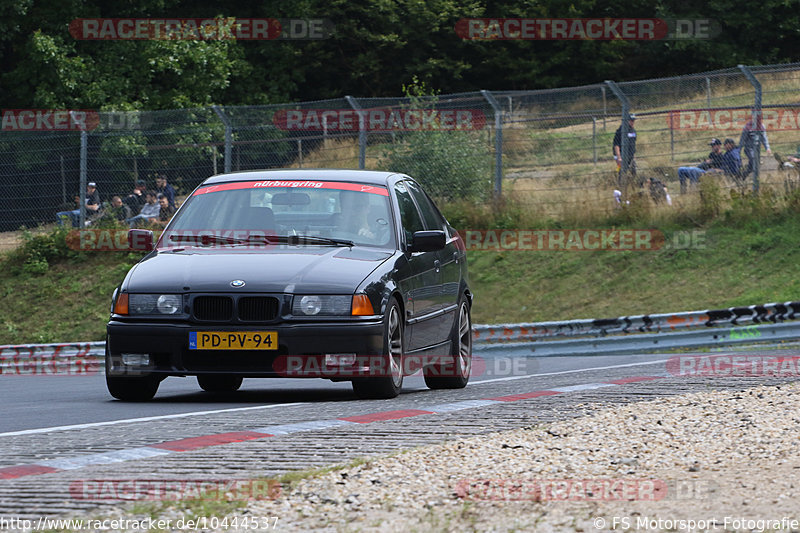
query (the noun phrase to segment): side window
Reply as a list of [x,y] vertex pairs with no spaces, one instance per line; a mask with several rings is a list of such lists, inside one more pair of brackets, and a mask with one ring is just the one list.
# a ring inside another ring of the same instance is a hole
[[417,231],[422,231],[425,229],[418,210],[406,186],[406,182],[398,182],[395,186],[395,194],[397,199],[401,220],[401,224],[405,233],[407,243],[411,242],[413,233]]
[[407,182],[407,187],[413,196],[419,208],[427,229],[432,230],[444,230],[444,220],[436,208],[428,197],[415,182]]

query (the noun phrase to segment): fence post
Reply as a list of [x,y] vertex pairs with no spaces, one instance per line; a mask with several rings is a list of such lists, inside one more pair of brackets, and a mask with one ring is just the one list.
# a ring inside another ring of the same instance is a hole
[[711,108],[711,90],[710,79],[707,75],[705,78],[706,83],[707,99],[707,106],[710,112]]
[[675,160],[674,155],[674,131],[673,122],[670,116],[670,122],[669,120],[670,128],[670,138],[671,156],[671,160],[674,161]]
[[345,98],[349,105],[358,113],[359,119],[359,169],[365,169],[366,138],[366,122],[364,112],[354,97],[347,95]]
[[754,102],[751,117],[751,122],[752,128],[749,134],[751,140],[754,144],[753,177],[753,192],[758,195],[759,189],[760,159],[761,131],[764,127],[764,135],[766,135],[766,131],[763,123],[761,111],[762,99],[762,88],[760,83],[747,66],[743,65],[738,65],[738,67],[753,86],[755,91]]
[[[81,128],[80,147],[79,180],[80,195],[79,218],[79,229],[85,229],[86,211],[86,198],[87,178],[88,164],[87,160],[88,156],[88,134],[85,128]],[[73,111],[70,111],[70,115],[72,115]],[[74,120],[74,116],[70,118]]]
[[63,202],[66,206],[68,203],[66,191],[64,162],[64,158],[63,153],[60,157],[60,171],[61,175],[62,193]]
[[497,101],[491,93],[487,90],[480,90],[483,96],[493,108],[495,117],[495,179],[494,192],[495,196],[500,196],[502,192],[502,161],[503,141],[502,118],[502,109]]
[[606,94],[606,90],[605,86],[601,86],[602,97],[603,105],[603,130],[605,133],[606,129],[606,123],[607,107]]
[[302,139],[297,139],[298,152],[299,168],[303,168],[303,162],[302,143]]
[[215,105],[211,107],[223,123],[225,127],[225,137],[224,160],[224,173],[230,173],[232,169],[232,127],[228,118],[218,106]]
[[[622,176],[628,172],[628,163],[627,144],[626,140],[629,132],[628,120],[630,113],[630,108],[628,99],[615,83],[608,79],[605,83],[616,97],[620,100],[622,107],[622,119],[621,130],[620,149],[621,165],[618,180],[619,185],[622,185]],[[627,188],[626,186],[622,194],[627,195]],[[631,154],[631,161],[633,154]]]
[[596,134],[596,128],[597,122],[596,117],[592,117],[592,138],[593,156],[593,160],[595,167],[597,164],[597,157]]

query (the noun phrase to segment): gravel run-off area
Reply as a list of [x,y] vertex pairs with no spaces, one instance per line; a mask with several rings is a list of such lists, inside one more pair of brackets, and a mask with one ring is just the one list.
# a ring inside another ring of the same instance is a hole
[[[215,531],[319,531],[344,532],[533,531],[539,532],[654,531],[702,532],[719,531],[800,531],[800,381],[776,386],[761,386],[739,390],[714,390],[711,384],[708,391],[608,407],[588,403],[575,405],[587,415],[516,430],[486,434],[357,461],[321,472],[284,479],[281,485],[270,485],[269,497],[249,501],[232,515]],[[199,513],[179,502],[150,511],[118,508],[114,518],[179,520]],[[254,530],[253,524],[269,525]],[[250,527],[233,527],[244,522]]]
[[780,386],[752,388],[742,392],[712,391],[605,408],[581,418],[534,427],[457,440],[385,457],[292,483],[274,500],[253,501],[236,515],[278,517],[278,530],[382,531],[800,531],[800,398],[798,382]]

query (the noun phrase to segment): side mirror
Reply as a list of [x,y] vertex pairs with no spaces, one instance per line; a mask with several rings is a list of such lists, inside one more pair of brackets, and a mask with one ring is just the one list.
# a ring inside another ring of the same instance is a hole
[[445,247],[446,241],[445,232],[441,230],[436,230],[432,231],[419,231],[414,233],[412,237],[412,241],[409,248],[410,252],[424,252],[437,251],[442,249]]
[[139,229],[132,229],[128,231],[128,245],[131,250],[149,251],[153,251],[153,232],[149,230]]

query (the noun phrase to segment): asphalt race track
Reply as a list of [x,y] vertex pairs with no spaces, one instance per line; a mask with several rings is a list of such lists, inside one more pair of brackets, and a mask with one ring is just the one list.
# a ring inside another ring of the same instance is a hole
[[[587,404],[614,404],[722,388],[739,388],[797,380],[793,378],[724,376],[677,376],[666,363],[674,354],[637,354],[614,356],[582,356],[543,358],[506,357],[476,361],[474,376],[465,390],[429,391],[420,376],[407,377],[401,396],[391,400],[357,400],[348,383],[334,383],[326,380],[246,379],[240,392],[214,395],[200,390],[194,378],[169,378],[162,383],[155,400],[145,403],[124,403],[112,399],[105,389],[104,376],[1,376],[4,404],[0,427],[0,514],[28,517],[86,511],[120,502],[100,502],[71,497],[69,484],[85,479],[137,479],[158,473],[159,478],[233,479],[271,477],[292,470],[307,469],[471,435],[528,426],[583,415]],[[800,356],[798,347],[758,346],[703,355],[730,354]]]

